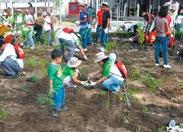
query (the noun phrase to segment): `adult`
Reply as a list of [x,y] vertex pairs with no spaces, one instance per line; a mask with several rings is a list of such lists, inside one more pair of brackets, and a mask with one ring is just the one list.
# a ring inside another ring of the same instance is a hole
[[[75,31],[71,28],[66,27],[62,29],[61,28],[58,34],[58,39],[60,43],[61,47],[61,51],[66,62],[67,62],[74,56],[76,48],[78,47],[79,48],[82,55],[85,60],[87,60],[87,58],[85,54],[81,45],[81,43],[78,37],[74,32]],[[65,57],[64,53],[65,49],[67,51],[67,55]]]
[[9,43],[5,43],[3,39],[1,37],[0,40],[0,49],[1,53],[0,58],[0,66],[4,71],[4,75],[10,77],[14,77],[22,70],[24,65],[23,60],[24,59],[18,59],[17,57],[17,53],[16,55],[15,49],[13,45]]
[[79,8],[80,7],[79,19],[80,23],[80,27],[79,32],[81,36],[82,40],[82,44],[84,51],[87,51],[87,46],[88,42],[87,38],[88,28],[88,13],[86,11],[86,5],[84,4],[80,4]]
[[110,13],[109,4],[107,2],[103,2],[105,3],[102,3],[102,6],[104,10],[103,14],[102,23],[101,33],[100,40],[100,46],[101,46],[100,50],[103,51],[105,50],[107,42],[108,42],[108,35],[110,24],[110,20],[111,16]]
[[165,18],[168,14],[168,10],[166,10],[163,8],[161,8],[159,12],[159,14],[155,19],[155,25],[154,29],[156,30],[157,35],[154,47],[154,53],[155,65],[158,66],[160,65],[159,60],[159,56],[161,49],[163,53],[164,63],[164,68],[171,68],[171,67],[168,62],[168,37],[166,36],[167,31],[168,23],[167,19]]
[[[100,32],[102,24],[103,13],[103,9],[101,5],[100,8],[97,12],[96,18],[97,20],[96,19],[97,24],[96,33],[96,38],[98,44],[99,42],[100,36]],[[94,27],[95,29],[95,24]]]
[[22,13],[21,9],[18,9],[16,14],[15,17],[15,24],[16,30],[17,30],[21,28],[24,22],[24,17]]
[[27,40],[28,46],[32,49],[36,48],[35,47],[35,44],[33,38],[33,31],[34,33],[33,27],[34,23],[34,19],[29,10],[26,10],[25,19],[25,24],[28,29],[29,27],[29,31]]
[[42,42],[42,31],[44,23],[44,16],[43,18],[42,13],[38,13],[38,16],[36,20],[35,19],[35,24],[34,29],[36,32],[35,37],[37,42],[41,44]]
[[50,17],[46,12],[43,12],[44,22],[43,29],[46,34],[46,44],[47,46],[51,46],[52,45],[51,40],[51,36],[52,28],[51,24],[52,25]]
[[108,59],[110,58],[103,53],[105,52],[100,52],[95,55],[95,63],[98,63],[102,68],[99,70],[95,72],[89,74],[88,77],[89,79],[94,78],[99,75],[102,74],[102,78],[101,78],[96,82],[92,82],[91,85],[93,86],[97,85],[102,84],[104,90],[110,91],[111,92],[115,92],[119,91],[120,87],[122,84],[124,80],[122,76],[122,75],[117,67],[114,63],[115,60]]

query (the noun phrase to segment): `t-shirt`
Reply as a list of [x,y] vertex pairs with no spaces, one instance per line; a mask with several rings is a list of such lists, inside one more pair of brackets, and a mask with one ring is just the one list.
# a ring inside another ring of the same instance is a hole
[[69,76],[72,78],[74,77],[76,71],[74,70],[76,69],[71,68],[67,65],[66,65],[63,70],[62,77],[61,77],[64,81],[64,77],[65,78]]
[[51,20],[49,16],[46,16],[45,20],[44,18],[44,23],[43,27],[44,31],[48,31],[51,30],[51,24],[50,26]]
[[103,15],[103,11],[101,10],[100,9],[97,13],[98,25],[101,26],[102,24]]
[[109,18],[110,20],[110,12],[108,11],[104,11],[103,13],[102,24],[102,28],[106,28],[107,26],[107,22]]
[[34,24],[34,20],[32,15],[30,14],[26,15],[25,16],[25,21],[28,26],[29,24],[29,26]]
[[63,86],[63,82],[61,78],[61,77],[58,76],[59,69],[60,70],[62,70],[62,68],[60,64],[56,65],[55,65],[51,63],[50,63],[48,67],[48,76],[49,80],[52,80],[53,82],[53,89],[55,90],[59,90],[57,89]]
[[[80,14],[80,20],[83,21],[88,17],[88,13],[85,11],[81,11]],[[84,25],[87,24],[87,21],[83,22],[80,22],[80,25]]]
[[122,75],[116,65],[110,60],[109,60],[105,62],[102,67],[103,69],[102,73],[102,77],[107,77],[112,76],[119,80],[123,81],[124,79],[123,80]]
[[157,33],[157,36],[162,36],[162,37],[166,36],[165,32],[165,28],[163,27],[165,27],[166,19],[164,18],[156,17],[154,23],[155,21],[155,29]]

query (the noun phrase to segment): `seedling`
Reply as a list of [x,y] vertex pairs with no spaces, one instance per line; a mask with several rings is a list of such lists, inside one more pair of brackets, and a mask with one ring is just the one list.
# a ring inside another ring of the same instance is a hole
[[143,106],[142,108],[142,112],[145,113],[150,112],[150,110],[147,106]]
[[34,56],[25,60],[25,65],[27,65],[27,67],[34,68],[36,67],[36,60]]
[[7,111],[3,108],[0,107],[0,120],[3,120],[7,118]]

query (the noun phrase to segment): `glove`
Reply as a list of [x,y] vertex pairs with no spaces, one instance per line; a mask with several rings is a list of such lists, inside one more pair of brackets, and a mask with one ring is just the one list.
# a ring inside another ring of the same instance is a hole
[[88,87],[90,84],[88,82],[84,81],[83,81],[80,83],[84,86]]
[[91,24],[88,24],[88,28],[90,29],[91,28]]
[[109,31],[109,29],[107,28],[103,31],[107,34]]
[[91,80],[90,85],[91,86],[95,86],[96,84],[96,82],[92,82]]

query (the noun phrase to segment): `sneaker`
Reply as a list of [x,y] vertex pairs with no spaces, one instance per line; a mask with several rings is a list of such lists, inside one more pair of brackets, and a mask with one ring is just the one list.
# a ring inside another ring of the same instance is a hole
[[87,51],[86,47],[84,50],[83,48],[83,51]]
[[77,52],[81,51],[77,48],[75,48],[75,51]]
[[159,63],[155,63],[155,66],[159,66],[160,64]]
[[68,109],[68,108],[65,104],[62,108],[61,106],[61,110],[64,111]]
[[58,112],[57,110],[53,109],[52,114],[53,117],[59,117]]
[[171,67],[168,63],[167,65],[163,65],[164,68],[172,68],[172,65]]
[[84,60],[88,60],[87,56],[84,56]]

